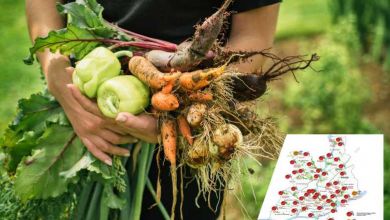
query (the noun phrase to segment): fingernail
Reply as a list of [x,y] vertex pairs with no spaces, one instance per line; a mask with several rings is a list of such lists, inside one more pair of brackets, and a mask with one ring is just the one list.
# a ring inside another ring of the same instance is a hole
[[126,152],[128,153],[123,154],[123,156],[128,157],[130,156],[130,152]]
[[108,159],[104,161],[107,165],[112,166],[112,160]]
[[71,87],[72,89],[72,84],[66,84],[66,87],[70,89]]
[[124,122],[128,119],[127,118],[125,115],[121,114],[117,116],[119,117],[116,118],[116,121],[120,122]]

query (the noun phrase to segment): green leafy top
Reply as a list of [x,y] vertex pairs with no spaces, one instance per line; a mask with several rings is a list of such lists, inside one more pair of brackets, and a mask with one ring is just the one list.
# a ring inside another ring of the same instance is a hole
[[80,0],[63,5],[58,3],[57,8],[59,12],[68,15],[68,23],[66,28],[58,30],[52,31],[45,37],[36,38],[34,45],[30,49],[30,55],[23,61],[27,64],[32,64],[34,61],[34,54],[47,48],[49,48],[52,53],[58,51],[62,54],[67,55],[74,55],[77,60],[81,59],[93,49],[102,43],[98,39],[111,38],[118,33],[115,29],[108,25],[106,21],[102,18],[103,7],[98,4],[95,0]]

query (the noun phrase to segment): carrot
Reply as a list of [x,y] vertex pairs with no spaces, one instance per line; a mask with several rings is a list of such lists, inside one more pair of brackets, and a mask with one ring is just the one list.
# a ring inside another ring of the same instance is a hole
[[187,121],[183,115],[179,115],[177,118],[177,121],[179,129],[184,138],[185,138],[190,145],[194,144],[193,143],[193,138],[191,133],[191,129]]
[[164,151],[165,156],[167,159],[171,164],[170,173],[171,171],[172,183],[172,189],[173,199],[171,213],[171,220],[175,220],[175,209],[177,201],[177,192],[178,194],[177,185],[176,164],[176,157],[177,139],[176,124],[174,120],[170,119],[165,119],[162,123],[161,128],[161,132]]
[[201,92],[197,91],[199,92],[190,93],[189,96],[190,101],[197,102],[207,102],[213,100],[213,95],[211,93],[207,92]]
[[192,90],[192,91],[201,89],[209,85],[212,80],[222,75],[226,69],[226,65],[221,66],[216,68],[212,68],[204,70],[197,70],[192,72],[182,73],[180,77],[179,78],[179,85],[183,88],[187,90]]
[[179,102],[177,98],[174,94],[169,93],[167,94],[161,91],[154,94],[153,95],[151,101],[152,106],[157,110],[162,111],[172,111],[178,108],[179,106]]
[[134,75],[139,79],[145,83],[150,87],[154,89],[158,89],[158,90],[162,88],[171,82],[176,80],[179,77],[180,73],[176,73],[166,74],[161,72],[149,61],[145,58],[140,56],[133,56],[129,61],[128,65],[130,72]]
[[146,54],[147,59],[151,61],[155,66],[164,71],[168,71],[173,68],[180,71],[188,71],[192,69],[198,65],[201,61],[207,58],[210,51],[222,29],[223,23],[226,16],[226,11],[232,0],[226,0],[219,10],[212,15],[208,18],[200,25],[196,27],[196,31],[191,42],[185,42],[181,45],[178,46],[178,51],[174,53],[170,52],[166,52],[161,50],[152,50]]

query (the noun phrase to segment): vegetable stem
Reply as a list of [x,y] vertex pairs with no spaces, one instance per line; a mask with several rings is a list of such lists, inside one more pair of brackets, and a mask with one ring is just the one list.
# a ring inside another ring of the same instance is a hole
[[126,50],[120,50],[122,51],[118,51],[114,53],[116,57],[119,57],[117,58],[124,56],[132,57],[133,55],[134,54],[130,51]]
[[152,147],[153,145],[143,142],[142,141],[142,145],[140,154],[138,157],[138,164],[136,176],[136,183],[135,190],[132,203],[132,214],[131,214],[129,219],[133,219],[135,220],[140,219],[141,215],[142,205],[143,194],[145,186],[145,179],[148,174],[149,170],[147,170],[148,166],[148,161],[150,161],[150,157],[153,157],[153,152]]
[[162,201],[158,201],[157,198],[155,190],[154,190],[151,182],[149,178],[149,176],[146,180],[146,185],[148,189],[152,195],[155,200],[157,205],[160,210],[162,215],[163,215],[164,219],[165,220],[170,220],[170,217],[165,208],[161,202]]

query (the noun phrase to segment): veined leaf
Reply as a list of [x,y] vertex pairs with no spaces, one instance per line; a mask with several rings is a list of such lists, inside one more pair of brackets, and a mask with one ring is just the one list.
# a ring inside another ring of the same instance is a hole
[[68,170],[61,172],[60,175],[66,178],[72,178],[76,176],[78,172],[84,169],[86,169],[97,159],[88,152],[86,152],[81,159]]
[[68,23],[83,29],[86,29],[92,32],[97,36],[105,38],[109,38],[113,36],[116,32],[114,29],[107,25],[105,21],[102,16],[103,7],[93,0],[78,0],[78,1],[66,4],[57,4],[57,10],[61,13],[68,15]]
[[68,170],[81,158],[84,152],[84,147],[70,126],[63,126],[56,124],[51,124],[47,128],[42,136],[38,141],[39,148],[33,151],[32,156],[24,158],[18,167],[15,182],[15,191],[22,201],[26,201],[30,199],[45,199],[58,196],[67,191],[69,183],[73,181],[73,179],[69,179],[59,176],[61,172]]
[[34,60],[33,56],[37,51],[42,51],[46,48],[49,48],[52,53],[58,51],[64,55],[69,55],[73,54],[77,60],[81,59],[92,50],[96,47],[101,44],[97,39],[99,38],[92,32],[86,29],[81,28],[71,24],[69,24],[66,28],[50,32],[46,37],[36,39],[35,44],[30,49],[30,53],[29,57],[24,60],[26,64],[32,64]]
[[5,152],[7,152],[7,168],[9,172],[14,172],[22,157],[29,155],[31,151],[36,145],[37,139],[41,136],[45,129],[48,122],[61,124],[62,125],[67,125],[69,124],[63,111],[59,104],[51,96],[41,93],[31,95],[29,99],[20,99],[18,106],[19,111],[16,118],[9,126],[1,140],[1,146],[5,148]]

